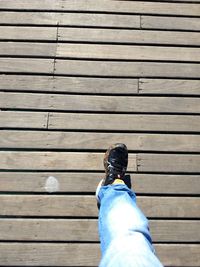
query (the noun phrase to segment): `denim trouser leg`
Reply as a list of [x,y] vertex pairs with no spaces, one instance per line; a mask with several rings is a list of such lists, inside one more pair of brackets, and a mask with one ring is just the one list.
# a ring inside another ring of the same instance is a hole
[[131,191],[126,185],[119,184],[115,185],[102,186],[99,192],[98,196],[101,204],[99,214],[99,232],[101,244],[102,256],[100,267],[152,267],[162,267],[162,265],[155,255],[148,226],[148,220],[140,210],[136,204],[136,197],[133,191]]

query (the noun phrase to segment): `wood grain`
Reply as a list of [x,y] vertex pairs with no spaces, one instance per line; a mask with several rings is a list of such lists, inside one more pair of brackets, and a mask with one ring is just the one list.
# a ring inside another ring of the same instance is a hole
[[[0,241],[10,241],[14,240],[19,241],[82,241],[95,241],[95,242],[99,241],[98,232],[98,224],[97,220],[79,219],[58,219],[60,220],[52,219],[0,219]],[[150,228],[152,237],[154,242],[198,242],[200,237],[200,224],[195,220],[186,221],[184,220],[150,220],[149,223]]]
[[0,128],[35,128],[46,129],[47,127],[47,119],[48,115],[47,113],[25,112],[16,112],[18,111],[13,112],[5,111],[1,111],[0,114]]
[[141,172],[181,172],[179,173],[188,172],[200,172],[200,156],[198,155],[191,155],[183,154],[179,155],[171,154],[138,154],[137,157],[137,163],[138,171]]
[[120,12],[125,13],[129,13],[154,14],[158,14],[181,15],[195,15],[199,15],[200,10],[198,5],[186,4],[166,3],[160,2],[132,1],[119,1],[115,2],[103,0],[94,1],[90,0],[89,0],[82,2],[78,2],[74,1],[69,4],[65,0],[64,5],[64,9],[67,10],[89,11]]
[[[55,266],[59,264],[59,266],[98,266],[100,259],[100,249],[99,244],[60,244],[56,243],[52,244],[46,243],[39,244],[31,243],[14,243],[5,242],[0,244],[0,252],[2,256],[1,259],[0,264],[3,265],[7,264],[9,258],[10,265],[19,266],[24,266],[22,265],[31,266]],[[165,266],[174,267],[188,267],[188,265],[192,267],[198,267],[200,262],[199,255],[200,249],[200,245],[172,244],[156,244],[155,247],[158,256]]]
[[[133,30],[135,29],[128,30],[124,29],[124,30],[113,29],[83,28],[79,28],[67,27],[69,28],[62,27],[58,27],[58,41],[74,41],[79,42],[110,43],[114,43],[137,44],[150,44],[183,45],[195,45],[195,46],[200,44],[200,34],[197,32],[184,32],[172,31],[140,30]],[[34,38],[29,36],[26,38]],[[43,31],[40,33],[43,34]]]
[[[103,170],[103,153],[73,152],[14,152],[8,152],[2,151],[4,152],[0,152],[0,170],[6,170],[4,169],[10,170],[14,169],[25,170],[58,170]],[[136,158],[135,154],[129,154],[129,171],[136,171]]]
[[37,12],[22,12],[8,11],[10,12],[5,11],[1,11],[0,22],[1,25],[46,25],[57,26],[57,25],[59,21],[59,14],[57,13]]
[[106,133],[78,132],[42,131],[4,130],[0,130],[0,148],[12,149],[16,148],[27,149],[59,149],[94,150],[99,150],[106,149],[111,144],[121,142],[126,144],[129,150],[144,151],[158,151],[175,152],[173,151],[182,152],[200,152],[200,135],[172,134],[158,134],[126,133]]
[[42,59],[14,58],[2,58],[4,57],[0,58],[0,72],[7,73],[5,72],[14,73],[19,72],[19,73],[23,72],[24,73],[40,73],[53,74],[53,59]]
[[118,112],[124,112],[131,113],[135,112],[140,113],[146,112],[153,113],[195,113],[200,114],[200,99],[196,98],[187,97],[156,97],[134,96],[130,97],[126,96],[92,96],[68,95],[48,94],[12,93],[0,92],[0,107],[7,109],[19,109],[50,110],[73,111],[87,111]]
[[99,78],[77,77],[41,76],[20,75],[0,75],[0,89],[5,91],[10,90],[14,91],[18,90],[23,91],[38,91],[53,92],[78,93],[103,94],[133,94],[137,93],[138,89],[138,79],[132,79],[122,78],[124,79],[116,78]]
[[7,0],[9,1],[2,0],[0,4],[0,8],[3,9],[13,9],[28,10],[32,9],[39,10],[56,10],[60,8],[61,6],[61,1],[59,0],[43,0],[42,5],[40,0],[34,0],[34,1],[32,4],[30,1],[26,0],[15,0],[14,2],[11,0]]
[[192,95],[200,95],[200,81],[198,80],[186,80],[182,79],[178,80],[174,79],[149,79],[141,78],[139,81],[139,93],[142,94],[178,94],[185,95],[183,94]]
[[37,0],[32,4],[27,0],[18,0],[13,4],[11,0],[6,0],[8,1],[2,0],[0,7],[2,9],[13,9],[32,10],[30,9],[39,10],[72,11],[90,11],[94,12],[98,11],[105,12],[135,13],[139,13],[158,14],[179,15],[198,16],[199,14],[199,9],[198,5],[184,3],[180,5],[179,3],[170,3],[156,2],[134,1],[129,1],[109,2],[104,0],[100,0],[96,1],[88,0],[82,2],[76,1],[69,2],[60,0],[56,1],[45,0],[43,5],[41,5],[39,0]]
[[198,18],[182,17],[174,17],[154,16],[141,16],[141,28],[144,29],[163,29],[172,30],[199,31],[200,29],[200,22]]
[[[95,196],[65,195],[8,195],[0,194],[0,208],[2,216],[50,216],[54,217],[56,216],[60,217],[64,216],[77,217],[97,217],[98,213]],[[198,197],[152,197],[142,196],[137,198],[138,205],[142,210],[147,217],[154,218],[192,218],[196,219],[200,217],[200,212],[199,208],[200,200]]]
[[5,56],[24,56],[22,57],[28,56],[47,57],[55,57],[56,55],[57,44],[55,43],[40,43],[18,42],[0,42],[0,55]]
[[[24,172],[20,171],[18,172],[0,172],[0,192],[39,192],[43,193],[48,191],[48,188],[45,187],[47,179],[52,176],[58,181],[59,186],[55,192],[68,193],[77,192],[81,193],[86,192],[94,193],[97,185],[102,177],[104,177],[104,173],[100,172],[57,172]],[[131,179],[132,187],[136,193],[149,194],[163,194],[161,195],[170,194],[174,194],[181,195],[179,194],[195,195],[199,194],[200,179],[200,175],[194,175],[184,174],[180,175],[174,174],[150,174],[142,173],[144,174],[135,173],[131,175]]]
[[125,62],[105,61],[83,60],[61,60],[57,59],[55,63],[55,74],[76,75],[99,76],[114,77],[118,76],[119,77],[153,77],[186,78],[200,78],[200,64],[178,63],[171,63],[139,62]]
[[[130,28],[132,29],[136,28],[140,28],[140,16],[138,15],[126,15],[126,16],[119,14],[121,15],[115,14],[109,14],[89,13],[60,13],[59,16],[59,25],[72,26],[81,26],[88,27],[92,26],[99,27],[126,28]],[[79,4],[81,4],[80,1]]]
[[[35,40],[56,41],[56,37],[57,31],[56,27],[33,27],[13,26],[0,26],[0,34],[1,32],[0,39],[3,40]],[[195,35],[194,38],[195,40]]]
[[89,114],[67,113],[49,113],[49,122],[48,129],[69,129],[86,130],[90,129],[97,130],[102,130],[106,131],[111,130],[119,131],[119,129],[123,129],[123,131],[148,131],[177,132],[196,132],[200,131],[200,119],[198,116],[180,115],[143,115],[115,114],[104,114],[102,120],[102,114]]
[[[169,61],[187,61],[200,62],[200,48],[171,47],[147,46],[138,46],[136,45],[132,46],[116,45],[94,44],[74,44],[58,43],[56,55],[57,57],[68,58],[74,58],[81,59],[79,58],[88,59],[111,59],[118,60],[116,59],[125,60],[140,60]],[[25,46],[25,50],[27,45],[22,43],[20,47]],[[37,44],[36,48],[39,48],[39,44]],[[9,52],[9,46],[8,48],[8,54]],[[52,47],[50,45],[49,49]],[[26,50],[23,52],[26,53]],[[35,52],[37,53],[37,49]],[[48,53],[48,51],[45,52]]]
[[140,28],[140,16],[138,15],[132,16],[134,15],[129,15],[107,14],[80,13],[57,13],[48,12],[50,13],[44,12],[11,12],[1,11],[0,24],[3,25],[42,25],[55,26],[59,25],[66,26],[91,26],[102,27],[125,28]]

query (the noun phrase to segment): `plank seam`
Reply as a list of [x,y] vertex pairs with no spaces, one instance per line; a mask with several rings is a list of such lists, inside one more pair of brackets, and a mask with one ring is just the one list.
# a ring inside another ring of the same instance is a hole
[[139,25],[140,23],[139,28],[141,31],[141,14],[139,17]]
[[47,122],[46,129],[50,128],[49,127],[49,120],[50,112],[48,112],[47,115]]
[[136,158],[135,156],[136,160],[136,172],[138,172],[138,153],[136,153]]

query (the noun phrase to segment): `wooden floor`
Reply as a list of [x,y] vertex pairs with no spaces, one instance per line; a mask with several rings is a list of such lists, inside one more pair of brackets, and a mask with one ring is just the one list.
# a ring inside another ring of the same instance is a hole
[[98,266],[100,254],[97,224],[98,213],[94,194],[98,181],[103,175],[102,156],[108,146],[116,142],[125,142],[129,149],[129,172],[132,178],[132,185],[138,196],[138,204],[149,218],[152,236],[157,253],[164,265],[174,267],[200,267],[200,261],[200,129],[200,0],[154,1],[134,1],[84,0],[80,1],[52,0],[0,0],[0,7],[0,194],[0,266]]

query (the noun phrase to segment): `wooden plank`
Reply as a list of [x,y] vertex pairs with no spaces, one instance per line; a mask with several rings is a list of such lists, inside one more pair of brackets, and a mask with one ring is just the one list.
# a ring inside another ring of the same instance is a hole
[[[17,169],[34,170],[103,170],[103,162],[102,164],[103,154],[101,153],[95,153],[61,152],[8,152],[2,151],[0,154],[0,169],[3,170],[7,169],[8,170]],[[129,171],[136,171],[136,154],[129,154]],[[12,162],[12,165],[9,163]]]
[[1,111],[0,114],[0,128],[35,128],[46,129],[47,127],[47,119],[48,115],[47,113],[31,112],[16,112],[18,111],[13,112],[5,111]]
[[100,0],[96,1],[90,0],[80,2],[78,1],[73,1],[69,3],[65,1],[63,4],[64,10],[92,11],[113,12],[131,13],[152,14],[158,14],[177,15],[175,16],[184,15],[199,16],[200,12],[200,8],[199,5],[191,4],[182,4],[157,2],[135,1],[112,1]]
[[[89,26],[102,27],[123,28],[140,28],[140,16],[138,15],[129,15],[123,16],[125,15],[111,14],[101,14],[95,13],[97,14],[91,13],[60,13],[59,18],[59,25],[72,26]],[[79,4],[81,4],[80,1]]]
[[13,75],[0,75],[0,89],[5,91],[9,90],[14,91],[18,90],[23,91],[43,91],[73,93],[79,93],[102,94],[133,94],[137,93],[138,89],[138,79],[129,79],[109,78],[105,78],[71,77],[47,76]]
[[[95,193],[96,187],[104,173],[74,172],[5,172],[0,172],[0,192],[47,192],[51,191],[64,193],[69,192],[79,192],[81,193],[86,192]],[[131,175],[131,179],[132,187],[137,194],[170,194],[183,194],[192,195],[199,194],[199,187],[200,179],[199,175],[190,175],[186,174],[182,175],[156,174],[143,174],[135,173]],[[58,182],[59,186],[55,188],[48,187],[48,182],[54,179],[50,177],[54,177]]]
[[[88,42],[101,43],[115,43],[138,44],[150,44],[183,45],[200,45],[200,34],[197,32],[185,32],[171,31],[137,30],[130,30],[106,29],[81,28],[73,28],[58,27],[58,41],[65,41]],[[12,36],[9,32],[4,34],[6,38],[8,34]],[[17,35],[16,38],[20,38]]]
[[119,77],[152,77],[187,78],[200,78],[200,65],[196,63],[197,64],[181,63],[166,63],[144,62],[127,62],[105,61],[83,60],[61,60],[57,59],[55,62],[55,74],[76,75],[99,76],[114,77],[118,76]]
[[183,245],[185,244],[164,245],[160,244],[155,246],[157,253],[161,260],[165,265],[166,266],[186,266],[199,266],[200,264],[200,246],[198,245]]
[[183,154],[179,155],[173,154],[140,154],[140,152],[137,156],[137,167],[139,172],[181,172],[179,173],[187,172],[200,172],[200,156],[198,155],[191,155]]
[[[0,252],[2,256],[1,258],[0,265],[4,266],[8,264],[14,266],[74,266],[98,266],[100,259],[100,249],[99,244],[71,244],[63,243],[65,244],[51,243],[28,243],[2,242],[0,245]],[[162,262],[165,266],[174,267],[189,267],[198,267],[200,262],[199,256],[200,252],[200,246],[197,244],[189,244],[191,245],[183,244],[156,244],[155,247],[158,256]]]
[[122,142],[126,144],[129,150],[149,151],[184,152],[200,152],[200,135],[172,134],[153,134],[131,133],[104,133],[82,132],[39,131],[32,131],[0,130],[0,148],[4,148],[39,149],[68,149],[72,150],[76,149],[81,150],[92,150],[90,149],[99,150],[106,149],[110,144]]
[[57,44],[55,43],[41,43],[19,42],[0,42],[0,55],[3,56],[24,56],[22,57],[29,56],[48,57],[55,57],[56,55]]
[[162,174],[164,175],[156,174],[144,174],[135,173],[131,175],[132,179],[132,186],[134,190],[138,193],[142,193],[155,194],[155,193],[160,194],[199,194],[199,184],[200,182],[199,175],[190,175],[186,174],[182,175],[176,175]]
[[[20,25],[46,25],[57,26],[57,25],[59,21],[59,14],[57,13],[37,12],[15,12],[11,11],[7,12],[6,11],[2,11],[1,13],[0,20],[0,24],[3,25]],[[41,3],[40,6],[42,6]]]
[[69,111],[81,111],[124,112],[130,113],[135,112],[140,113],[144,112],[155,113],[200,113],[200,99],[196,98],[176,97],[160,97],[130,96],[132,97],[124,96],[106,96],[68,95],[48,94],[12,93],[0,92],[0,108],[11,109],[43,109]]
[[[52,41],[56,41],[57,30],[56,27],[33,27],[13,26],[0,26],[0,31],[1,35],[0,36],[0,40],[34,40]],[[195,36],[193,41],[195,42]]]
[[[0,194],[0,204],[1,216],[52,216],[56,216],[60,217],[64,216],[77,217],[97,217],[98,213],[95,196],[66,195],[7,195]],[[200,217],[200,212],[199,208],[200,200],[198,197],[152,197],[142,196],[137,198],[138,207],[139,206],[147,217],[154,218],[194,218],[196,219]]]
[[166,29],[173,30],[198,31],[200,30],[200,23],[199,18],[179,17],[167,17],[161,16],[141,16],[141,28],[144,29]]
[[[33,75],[35,76],[29,75],[19,75],[21,74],[14,75],[4,74],[0,74],[0,90],[7,91],[14,91],[18,90],[23,91],[54,91],[54,80],[53,76],[45,76]],[[64,85],[60,91],[64,91]]]
[[6,0],[8,1],[2,0],[1,0],[0,5],[0,9],[11,10],[15,9],[24,10],[59,10],[61,7],[61,1],[59,0],[43,0],[42,5],[40,0],[34,0],[32,4],[29,0],[15,0],[14,2],[11,0]]
[[[144,46],[113,45],[97,44],[78,44],[58,43],[56,55],[57,57],[68,58],[75,58],[80,59],[78,58],[89,59],[110,59],[118,60],[116,59],[125,60],[140,60],[169,61],[187,61],[200,62],[200,48],[171,47],[148,46]],[[5,54],[12,53],[12,48],[10,53],[9,51],[9,45],[7,53],[5,48]],[[26,44],[21,44],[20,48],[23,49],[24,45],[26,50]],[[38,47],[35,45],[36,49]],[[16,46],[16,51],[18,48]]]
[[125,15],[111,14],[103,14],[81,13],[62,13],[32,12],[11,12],[1,11],[0,24],[3,25],[46,25],[55,26],[59,25],[66,26],[89,26],[102,27],[125,28],[140,28],[140,15],[129,15],[123,16]]
[[[0,241],[10,241],[14,240],[19,241],[83,241],[99,241],[97,220],[79,219],[11,219],[0,219]],[[186,220],[150,220],[149,223],[153,242],[198,242],[200,237],[200,225],[198,221],[194,220],[184,221]]]
[[11,0],[6,0],[8,1],[3,0],[1,3],[0,8],[10,10],[14,9],[25,10],[38,10],[73,11],[78,11],[109,12],[132,13],[141,13],[156,14],[179,15],[198,16],[200,11],[198,5],[185,3],[180,4],[174,3],[162,3],[164,2],[157,3],[142,1],[127,1],[129,2],[123,1],[115,2],[103,0],[96,1],[88,0],[80,2],[81,1],[73,1],[71,2],[58,0],[58,1],[45,0],[43,5],[41,7],[40,1],[36,0],[32,5],[29,0],[18,0],[13,4]]
[[44,73],[53,74],[53,59],[45,59],[17,58],[0,58],[0,72],[7,73],[5,72],[13,73],[11,72],[35,73]]
[[139,93],[142,94],[178,94],[185,95],[183,94],[192,95],[200,95],[200,80],[190,80],[178,79],[180,80],[172,79],[149,79],[141,78],[139,81]]
[[200,120],[199,116],[181,115],[153,115],[121,114],[89,114],[67,113],[49,113],[49,122],[48,129],[66,129],[74,130],[72,129],[85,130],[91,129],[96,130],[105,130],[103,131],[113,130],[118,131],[123,129],[123,131],[148,131],[177,132],[175,131],[182,132],[180,131],[189,132],[200,132]]

